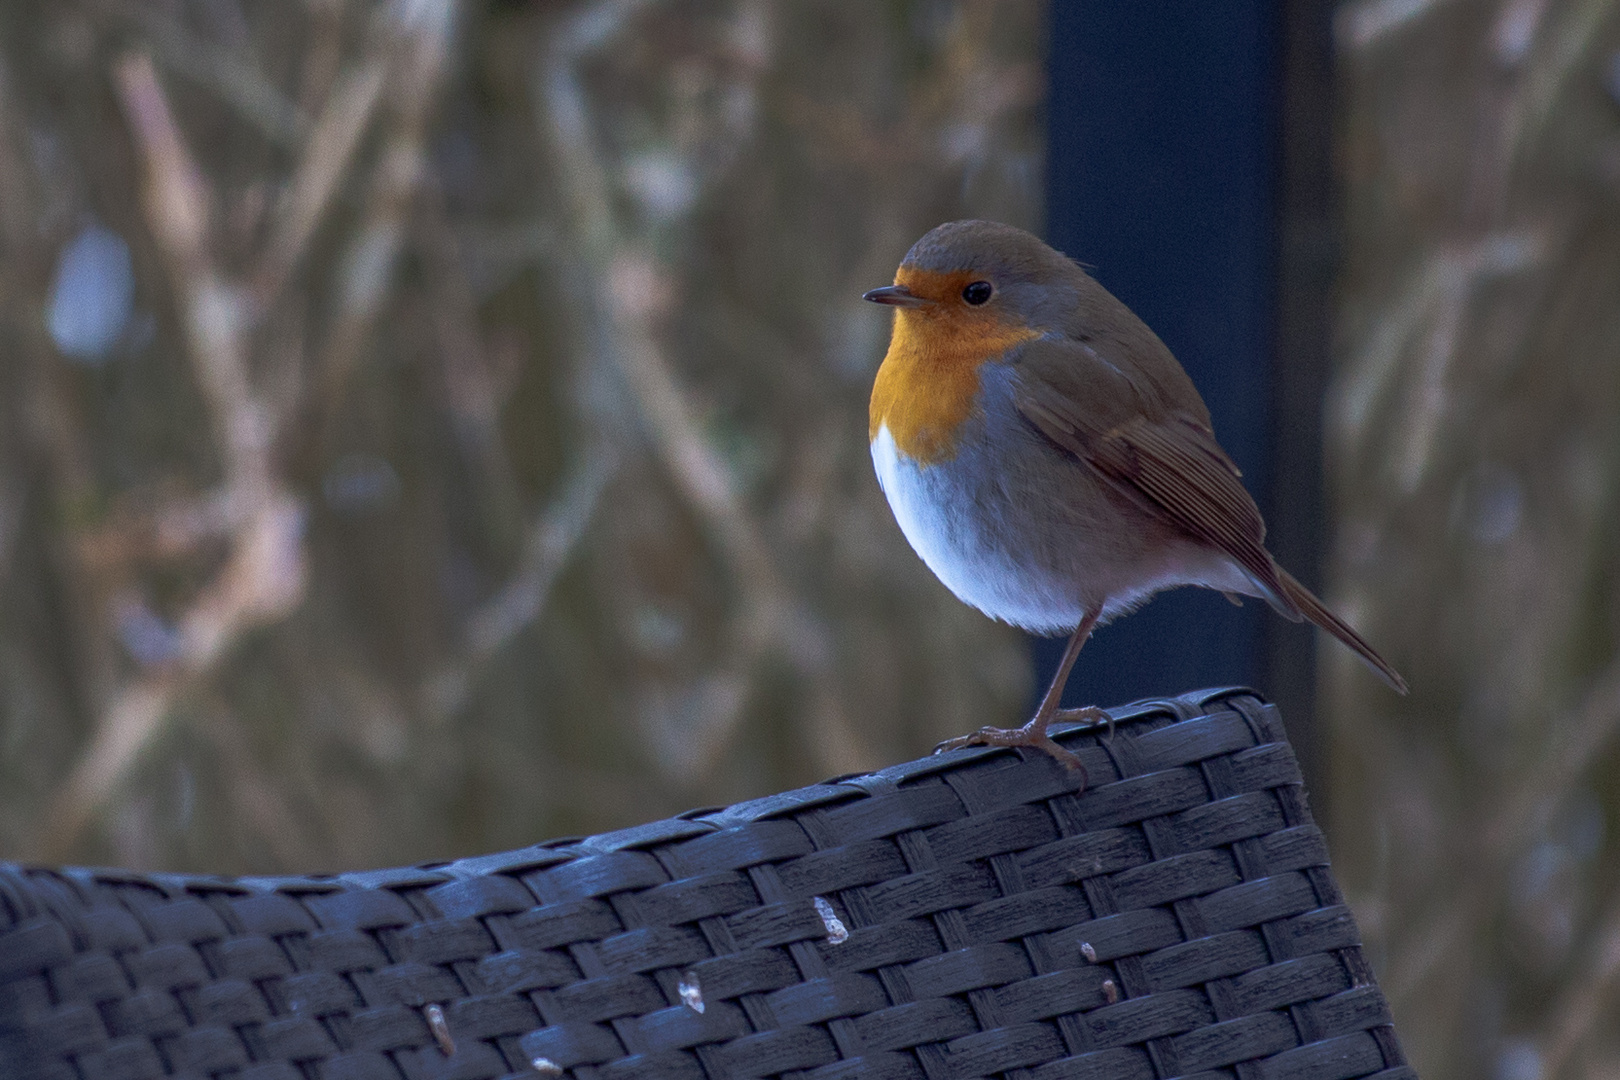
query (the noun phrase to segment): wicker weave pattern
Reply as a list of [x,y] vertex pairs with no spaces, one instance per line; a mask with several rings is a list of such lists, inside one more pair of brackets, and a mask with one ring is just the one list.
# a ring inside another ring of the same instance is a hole
[[1237,1077],[1243,1080],[1412,1080],[1304,802],[1296,765],[1273,709],[1245,691],[1216,691],[1129,708],[1111,741],[1086,733],[1066,740],[1085,759],[1093,785],[1077,797],[1071,776],[1045,756],[969,750],[620,832],[435,866],[317,878],[229,879],[0,865],[0,1076],[132,1080],[176,1074],[263,1080],[457,1080],[567,1074],[604,1080],[765,1076],[1067,1080]]

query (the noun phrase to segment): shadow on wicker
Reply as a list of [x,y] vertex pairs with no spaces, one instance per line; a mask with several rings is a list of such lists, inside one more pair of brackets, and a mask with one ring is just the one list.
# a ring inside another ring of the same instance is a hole
[[1093,780],[1086,792],[1047,756],[972,749],[609,834],[439,865],[322,877],[232,879],[0,864],[0,1076],[126,1080],[175,1075],[267,1080],[536,1078],[875,1077],[1324,1080],[1412,1078],[1338,892],[1277,713],[1248,691],[1227,689],[1115,709],[1115,736],[1070,735]]

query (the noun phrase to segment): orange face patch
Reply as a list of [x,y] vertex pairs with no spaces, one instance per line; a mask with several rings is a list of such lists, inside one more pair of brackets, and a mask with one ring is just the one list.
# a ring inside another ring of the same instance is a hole
[[895,281],[932,304],[896,310],[891,344],[875,380],[869,414],[869,438],[876,438],[880,428],[887,426],[900,453],[926,467],[954,457],[957,429],[970,415],[980,386],[979,367],[986,362],[998,358],[1015,345],[1040,336],[1040,332],[1024,325],[1002,321],[994,304],[976,308],[962,300],[962,289],[981,277],[968,270],[941,274],[902,266]]

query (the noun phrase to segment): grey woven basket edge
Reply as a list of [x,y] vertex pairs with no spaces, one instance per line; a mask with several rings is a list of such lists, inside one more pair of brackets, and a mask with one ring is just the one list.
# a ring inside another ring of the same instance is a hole
[[[172,896],[190,892],[249,893],[287,891],[308,894],[354,889],[423,887],[459,879],[514,872],[532,857],[535,868],[590,854],[643,848],[670,841],[677,822],[689,822],[692,836],[797,812],[815,806],[832,805],[869,796],[874,788],[899,784],[959,768],[963,763],[996,755],[1038,753],[990,747],[974,747],[930,755],[876,770],[839,775],[799,788],[721,806],[689,809],[665,819],[592,835],[555,838],[514,849],[448,860],[366,870],[288,875],[223,875],[198,872],[140,871],[108,866],[57,866],[0,860],[0,906],[0,930],[35,915],[50,913],[39,907],[35,889],[17,881],[20,875],[43,872],[87,885],[128,884],[163,887]],[[1175,696],[1144,699],[1106,709],[1118,728],[1166,714],[1179,721],[1206,715],[1215,703],[1228,702],[1274,741],[1284,741],[1285,735],[1275,728],[1275,711],[1258,692],[1244,685],[1199,689]],[[1091,724],[1054,725],[1053,734],[1060,741],[1096,731]]]
[[[518,876],[530,871],[555,868],[583,857],[653,849],[737,827],[841,806],[898,790],[938,774],[949,774],[998,755],[1031,756],[1031,752],[976,748],[931,756],[868,773],[837,777],[810,786],[723,807],[699,808],[671,818],[588,837],[554,840],[518,849],[443,862],[327,875],[230,877],[204,874],[140,873],[114,868],[25,866],[0,862],[0,934],[26,920],[49,916],[59,921],[74,938],[88,938],[79,922],[100,887],[133,886],[154,890],[169,901],[212,894],[238,898],[277,893],[308,898],[354,890],[393,889],[402,897],[410,893],[422,919],[444,916],[429,899],[423,910],[424,892],[436,885],[498,875]],[[1146,721],[1157,729],[1223,712],[1241,715],[1259,743],[1287,743],[1278,712],[1251,689],[1235,686],[1200,690],[1174,697],[1149,699],[1109,709],[1118,728],[1128,730]],[[1358,944],[1340,950],[1355,987],[1366,987],[1383,1001]],[[1239,1070],[1240,1080],[1256,1077],[1325,1078],[1318,1045],[1300,1047],[1315,1056],[1301,1071],[1253,1073]],[[1367,1029],[1385,1049],[1385,1062],[1404,1062],[1386,1015],[1382,1029]],[[1377,1074],[1345,1073],[1375,1080],[1414,1080],[1415,1074],[1405,1064],[1393,1064]],[[1296,780],[1287,783],[1286,799],[1303,822],[1310,823],[1303,790]],[[1323,902],[1343,903],[1325,865]],[[1061,738],[1077,735],[1100,736],[1094,728],[1078,726],[1054,732]],[[0,955],[0,985],[5,982],[6,957]]]

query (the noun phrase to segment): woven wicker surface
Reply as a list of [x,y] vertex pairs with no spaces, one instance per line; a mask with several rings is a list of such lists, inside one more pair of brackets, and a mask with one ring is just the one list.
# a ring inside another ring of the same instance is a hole
[[173,1075],[299,1080],[577,1076],[583,1078],[807,1077],[941,1078],[1338,1080],[1412,1078],[1334,882],[1276,711],[1248,692],[1231,689],[1112,710],[1121,723],[1111,739],[1083,733],[1064,740],[1085,759],[1092,785],[1077,796],[1073,776],[1044,755],[973,749],[614,833],[437,865],[320,877],[237,879],[0,865],[0,1077],[126,1080]]

